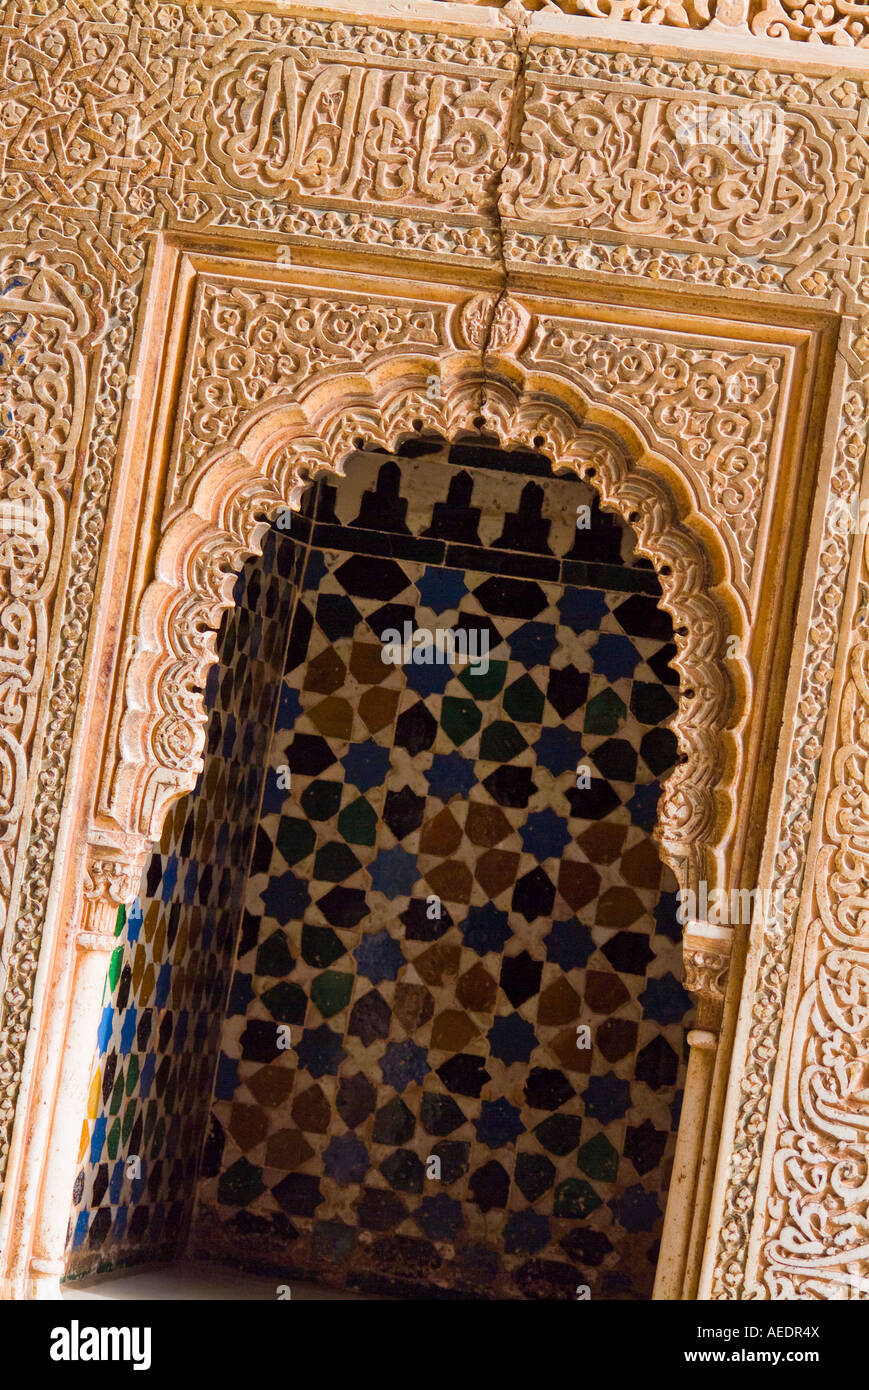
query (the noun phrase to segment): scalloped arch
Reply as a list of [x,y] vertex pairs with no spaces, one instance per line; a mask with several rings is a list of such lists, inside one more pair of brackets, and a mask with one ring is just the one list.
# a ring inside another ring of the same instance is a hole
[[[309,386],[252,413],[191,477],[166,519],[152,579],[142,595],[136,619],[134,650],[126,674],[117,756],[107,809],[125,836],[155,842],[171,804],[192,789],[202,765],[206,718],[203,695],[208,668],[216,661],[215,635],[231,597],[235,575],[249,556],[259,552],[266,527],[281,509],[298,507],[305,487],[322,473],[343,475],[345,461],[362,440],[390,450],[414,433],[433,431],[448,439],[486,432],[505,448],[520,447],[545,453],[559,473],[577,473],[595,487],[605,508],[617,512],[636,531],[638,551],[652,561],[662,587],[661,605],[673,618],[681,684],[678,710],[672,722],[680,750],[679,762],[663,786],[656,836],[682,887],[721,881],[717,849],[732,818],[731,787],[740,766],[736,730],[750,682],[741,662],[724,662],[727,637],[744,630],[744,612],[727,574],[726,550],[693,501],[686,481],[620,411],[590,402],[577,383],[548,372],[529,373],[509,354],[486,353],[484,372],[478,355],[452,351],[440,355],[406,354],[362,368],[325,374]],[[435,400],[426,390],[434,366],[442,392]]]

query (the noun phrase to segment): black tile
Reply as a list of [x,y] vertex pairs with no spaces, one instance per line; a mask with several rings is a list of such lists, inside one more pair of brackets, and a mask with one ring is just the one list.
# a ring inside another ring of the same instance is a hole
[[354,554],[336,569],[335,578],[348,593],[356,597],[390,600],[408,586],[408,578],[400,566],[390,559],[376,559],[366,555]]
[[455,542],[473,546],[481,546],[478,530],[481,508],[472,506],[473,480],[470,474],[464,471],[451,475],[446,502],[436,502],[433,507],[431,524],[423,535],[434,540]]
[[639,593],[635,593],[632,597],[619,604],[613,611],[613,615],[626,634],[668,642],[672,640],[673,632],[672,622],[668,614],[655,602]]
[[542,962],[533,960],[527,951],[522,951],[518,956],[506,957],[501,961],[500,986],[514,1008],[518,1008],[530,998],[539,992],[542,973]]
[[408,500],[401,495],[402,474],[399,466],[393,459],[387,459],[379,469],[374,489],[366,490],[362,496],[358,515],[351,524],[353,528],[364,528],[380,532],[389,532],[407,536],[412,535],[406,523]]
[[[318,523],[314,529],[312,544],[317,548],[342,550],[362,555],[385,557],[436,565],[444,563],[444,542],[387,533],[381,534],[354,528]],[[380,593],[363,593],[363,589],[344,584],[353,593],[367,597],[381,597]]]
[[501,1164],[492,1159],[475,1172],[469,1180],[469,1189],[473,1202],[484,1213],[494,1209],[506,1208],[510,1184],[509,1176]]
[[470,466],[538,477],[554,477],[551,464],[545,456],[528,451],[514,450],[504,450],[496,445],[489,446],[461,441],[450,448],[449,463],[463,467]]
[[340,638],[352,636],[361,618],[357,609],[348,596],[340,594],[320,594],[317,601],[316,618],[318,624],[330,641],[335,642]]
[[550,669],[547,690],[547,698],[561,717],[566,719],[586,702],[589,684],[589,672],[579,672],[573,664],[560,669]]
[[414,793],[408,785],[397,791],[389,791],[386,796],[383,814],[383,818],[396,839],[400,840],[420,827],[424,816],[426,798]]
[[669,690],[659,683],[653,683],[634,681],[632,686],[630,703],[631,709],[638,722],[648,725],[659,725],[673,716],[677,708],[677,702]]
[[428,749],[434,741],[437,733],[437,723],[432,714],[420,700],[409,709],[404,711],[397,719],[394,740],[396,745],[405,749],[413,756]]
[[651,657],[647,658],[646,663],[660,681],[664,684],[671,686],[679,686],[679,673],[670,664],[677,655],[677,649],[675,643],[666,643]]
[[542,515],[542,506],[544,498],[544,489],[536,482],[529,482],[523,488],[517,512],[509,512],[505,515],[502,533],[495,542],[495,546],[504,550],[517,550],[543,556],[551,556],[552,552],[548,542],[551,522]]
[[467,546],[452,544],[447,546],[445,563],[449,567],[499,575],[523,577],[552,582],[559,582],[559,560],[545,556],[513,553],[488,547],[477,550]]
[[510,808],[525,808],[536,789],[533,781],[531,768],[502,765],[484,779],[483,785],[498,804]]
[[504,576],[487,579],[473,591],[484,611],[499,616],[528,619],[535,618],[549,606],[549,599],[537,583]]
[[444,441],[439,438],[409,438],[399,445],[395,451],[396,456],[402,458],[416,458],[441,452],[444,446]]
[[619,974],[628,974],[645,975],[647,967],[655,957],[655,953],[651,950],[648,935],[644,932],[623,930],[616,933],[602,948],[602,953]]
[[[640,569],[614,565],[607,565],[564,560],[561,564],[561,582],[568,585],[655,596],[660,598],[661,590],[655,573]],[[655,635],[645,631],[644,636]]]

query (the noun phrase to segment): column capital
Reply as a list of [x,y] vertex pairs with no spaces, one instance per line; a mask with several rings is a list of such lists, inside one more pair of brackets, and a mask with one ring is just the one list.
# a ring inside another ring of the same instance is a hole
[[109,904],[115,907],[131,903],[137,895],[144,867],[151,849],[150,842],[139,836],[123,837],[110,841],[92,836],[88,841],[85,864],[84,895],[88,902]]
[[717,1034],[722,1014],[733,941],[732,927],[715,925],[699,920],[691,920],[686,923],[683,939],[684,986],[695,998],[697,1005],[696,1030]]

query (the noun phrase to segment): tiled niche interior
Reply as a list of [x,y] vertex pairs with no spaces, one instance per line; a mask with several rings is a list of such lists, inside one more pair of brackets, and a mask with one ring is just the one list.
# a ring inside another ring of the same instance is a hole
[[[345,480],[320,481],[286,532],[273,527],[263,561],[248,564],[220,639],[221,664],[210,685],[209,757],[197,791],[174,811],[112,961],[71,1230],[73,1272],[177,1250],[192,1220],[191,1250],[333,1285],[414,1297],[574,1298],[581,1283],[598,1299],[650,1296],[680,1102],[689,1000],[682,988],[674,884],[652,841],[660,781],[675,761],[673,635],[651,567],[633,554],[631,536],[575,478],[555,477],[539,456],[412,440],[396,459],[369,452],[350,459]],[[489,667],[383,662],[381,633],[406,627],[486,632]]]

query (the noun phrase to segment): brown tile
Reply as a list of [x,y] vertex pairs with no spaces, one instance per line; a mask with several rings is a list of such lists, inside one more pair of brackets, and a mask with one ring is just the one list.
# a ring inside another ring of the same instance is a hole
[[413,964],[420,976],[430,985],[441,986],[447,977],[455,975],[459,969],[461,950],[459,946],[437,942],[413,959]]
[[327,695],[332,694],[343,686],[346,676],[346,666],[333,648],[327,648],[306,665],[303,689]]
[[393,665],[383,662],[381,658],[383,650],[382,644],[354,642],[350,653],[349,668],[351,673],[362,686],[379,685],[389,673],[395,669]]
[[395,990],[393,1010],[400,1024],[408,1033],[412,1033],[431,1019],[434,1011],[434,1002],[429,991],[422,985],[399,983]]
[[456,902],[469,903],[473,884],[472,876],[469,868],[458,860],[446,860],[425,873],[425,878],[433,892],[447,902]]
[[595,898],[600,889],[600,876],[592,865],[579,861],[566,859],[561,861],[558,879],[558,891],[573,911],[577,911]]
[[493,899],[515,882],[520,857],[518,853],[493,849],[489,849],[482,854],[475,865],[475,877],[488,896]]
[[560,977],[541,993],[538,1005],[538,1023],[545,1025],[565,1024],[578,1018],[581,1010],[582,1002],[580,997],[565,977]]
[[650,838],[644,838],[623,854],[620,867],[622,878],[629,884],[652,890],[659,889],[661,874],[661,862],[654,841]]
[[566,1071],[590,1074],[593,1056],[593,1047],[582,1049],[577,1047],[577,1035],[575,1027],[568,1027],[546,1043],[546,1047]]
[[445,807],[423,825],[420,838],[420,853],[446,856],[452,854],[458,847],[462,839],[462,830],[449,808]]
[[353,719],[353,709],[348,700],[332,695],[306,712],[307,718],[323,736],[342,740],[351,738]]
[[292,1117],[300,1129],[310,1132],[327,1133],[331,1118],[331,1108],[320,1086],[314,1085],[296,1096],[292,1106]]
[[359,713],[369,732],[373,734],[390,725],[396,714],[400,693],[392,688],[368,688],[360,698],[358,707]]
[[248,1079],[247,1084],[249,1089],[262,1106],[274,1107],[284,1103],[292,1092],[295,1080],[296,1073],[283,1066],[269,1064],[262,1067]]
[[596,1014],[610,1014],[629,1000],[631,996],[621,979],[613,972],[587,970],[585,976],[584,999],[589,1008]]
[[577,842],[590,861],[599,864],[608,864],[617,860],[622,851],[628,828],[627,826],[602,822],[596,822],[591,825],[577,837]]
[[431,1042],[432,1048],[453,1052],[460,1052],[475,1037],[479,1035],[479,1029],[466,1014],[458,1010],[447,1010],[438,1015],[433,1024]]
[[513,827],[503,811],[498,806],[472,801],[468,805],[465,829],[466,835],[473,844],[487,848],[493,847],[512,832]]
[[299,1131],[291,1129],[283,1129],[273,1134],[268,1140],[265,1149],[265,1165],[289,1172],[293,1171],[314,1155],[315,1151]]
[[497,994],[497,982],[486,970],[482,962],[478,962],[461,977],[456,986],[456,998],[463,1007],[474,1012],[492,1012]]
[[614,1062],[633,1053],[637,1045],[638,1024],[628,1019],[609,1018],[593,1030],[593,1044],[608,1062]]
[[645,907],[633,889],[623,886],[613,886],[605,891],[599,898],[595,916],[598,925],[615,928],[627,927],[645,914]]
[[231,1135],[242,1151],[246,1151],[252,1148],[264,1138],[268,1131],[268,1117],[259,1106],[233,1102],[228,1127]]

